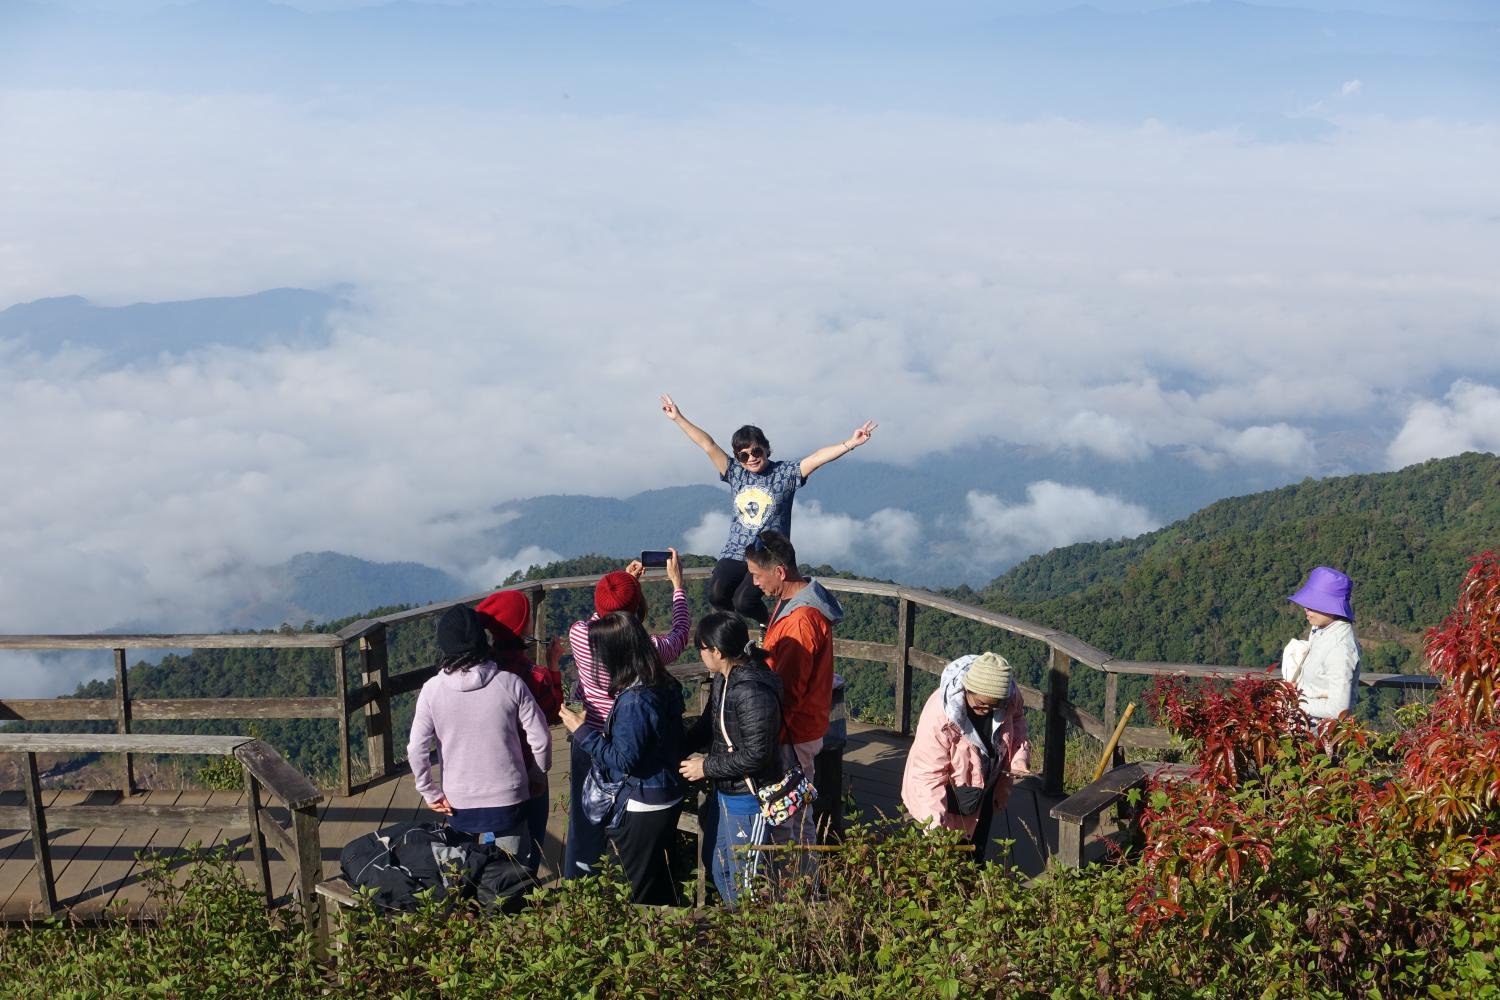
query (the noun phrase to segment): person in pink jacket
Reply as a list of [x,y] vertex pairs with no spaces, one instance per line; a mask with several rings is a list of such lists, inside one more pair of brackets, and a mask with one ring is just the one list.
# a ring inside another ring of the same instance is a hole
[[1007,805],[1015,772],[1029,772],[1030,748],[1020,693],[1010,663],[996,653],[960,656],[944,669],[937,688],[924,705],[909,752],[902,780],[902,802],[918,823],[963,831],[975,846],[975,860],[982,860],[988,847],[991,819]]

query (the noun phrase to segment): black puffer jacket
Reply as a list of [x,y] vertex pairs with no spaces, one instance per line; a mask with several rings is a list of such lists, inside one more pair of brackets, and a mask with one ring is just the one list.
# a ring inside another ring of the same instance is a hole
[[[719,790],[729,793],[747,793],[744,778],[749,777],[757,786],[774,783],[783,777],[779,741],[782,719],[781,679],[768,668],[753,663],[732,668],[726,684],[723,677],[714,677],[709,703],[703,714],[685,735],[684,749],[688,753],[707,750],[703,773]],[[725,698],[724,725],[735,749],[730,753],[719,724],[721,700]]]

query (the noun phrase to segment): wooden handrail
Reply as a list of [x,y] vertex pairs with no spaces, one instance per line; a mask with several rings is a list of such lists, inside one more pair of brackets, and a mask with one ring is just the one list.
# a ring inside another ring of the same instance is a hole
[[343,645],[344,640],[334,633],[273,633],[148,634],[34,635],[0,635],[0,649],[111,649],[156,648],[223,649],[242,648],[336,648]]
[[[430,665],[398,673],[388,670],[386,636],[389,627],[436,617],[456,605],[473,605],[492,592],[488,591],[352,623],[336,633],[267,633],[170,635],[0,636],[0,649],[114,648],[119,676],[126,648],[305,648],[333,650],[336,694],[330,698],[270,699],[135,699],[120,691],[115,699],[0,699],[0,720],[113,720],[125,734],[134,720],[201,718],[334,718],[340,729],[340,792],[348,795],[352,779],[348,739],[349,713],[360,712],[365,715],[372,777],[388,771],[392,760],[391,698],[416,690],[432,673]],[[829,577],[819,580],[829,591],[891,599],[897,603],[897,644],[835,638],[835,656],[893,665],[897,676],[897,729],[909,733],[914,712],[909,700],[911,669],[940,673],[948,661],[914,646],[914,614],[923,608],[959,617],[1047,645],[1052,697],[1030,687],[1021,689],[1028,707],[1041,708],[1051,721],[1048,730],[1056,740],[1068,723],[1095,734],[1113,729],[1119,675],[1170,675],[1203,678],[1231,678],[1265,673],[1258,667],[1133,661],[1117,658],[1068,633],[920,589],[887,582]],[[1070,703],[1062,679],[1074,662],[1107,674],[1105,718],[1099,719]],[[548,592],[593,587],[598,575],[528,580],[512,586],[538,603]],[[1440,680],[1426,675],[1363,674],[1360,683],[1369,687],[1434,688]],[[1122,746],[1166,746],[1169,738],[1164,730],[1132,726],[1121,739]],[[348,644],[357,643],[363,681],[349,691],[344,671]],[[694,664],[672,669],[682,679],[702,678],[702,665]],[[1061,758],[1049,754],[1048,782],[1060,782]],[[683,570],[686,579],[705,580],[713,571],[702,567]],[[664,570],[646,570],[644,583],[666,582]],[[126,793],[134,789],[128,754],[124,785]]]
[[[307,928],[317,930],[318,901],[313,888],[321,877],[321,854],[316,807],[324,798],[305,776],[293,768],[269,745],[252,737],[213,735],[0,733],[0,752],[22,756],[27,805],[0,808],[0,824],[15,828],[29,823],[41,902],[49,912],[58,906],[48,840],[49,820],[71,826],[108,827],[148,823],[157,827],[206,826],[250,831],[252,851],[263,892],[271,902],[273,892],[266,856],[265,838],[270,835],[296,870],[298,896]],[[233,755],[246,775],[248,806],[184,806],[137,803],[100,805],[86,804],[48,809],[42,803],[37,758],[39,753],[110,753],[139,753]],[[262,787],[282,802],[291,814],[291,831],[282,828],[260,803]]]

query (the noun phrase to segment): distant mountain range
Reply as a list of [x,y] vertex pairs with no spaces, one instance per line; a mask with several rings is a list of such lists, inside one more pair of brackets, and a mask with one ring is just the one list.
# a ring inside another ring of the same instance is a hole
[[244,296],[101,307],[80,296],[50,298],[17,304],[0,311],[0,340],[14,340],[30,350],[50,355],[67,347],[98,352],[100,365],[110,366],[155,361],[162,355],[179,355],[216,346],[258,349],[278,343],[307,348],[327,343],[329,315],[346,305],[350,286],[339,286],[327,292],[284,287]]
[[[1201,464],[1185,453],[1157,451],[1140,460],[1112,462],[1086,455],[990,442],[926,456],[908,466],[868,459],[865,452],[820,471],[799,494],[793,535],[810,561],[836,564],[860,574],[931,587],[981,586],[1024,557],[1064,541],[1130,535],[1142,527],[1180,519],[1225,497],[1284,487],[1300,473],[1273,464]],[[354,289],[341,285],[328,290],[275,289],[248,296],[101,307],[78,297],[37,300],[0,310],[0,338],[46,354],[69,347],[97,352],[99,366],[145,365],[186,351],[324,343],[340,310],[349,309]],[[706,515],[724,518],[729,508],[727,493],[704,461],[701,481],[622,497],[551,495],[508,501],[493,511],[499,526],[474,537],[470,550],[512,569],[521,553],[534,553],[538,561],[595,554],[623,560],[644,548],[672,546],[716,556],[723,534]],[[222,626],[252,628],[340,617],[379,605],[417,603],[468,593],[497,582],[414,561],[375,564],[350,553],[301,553],[285,563],[245,567],[244,603],[223,610]],[[1027,563],[994,593],[1031,601],[1065,596],[1053,566],[1086,551],[1098,554],[1087,573],[1126,565],[1145,541],[1065,547],[1046,561]],[[1081,524],[1071,511],[1028,492],[1039,483],[1056,483],[1089,500],[1134,512],[1136,527],[1099,517]],[[1028,520],[1003,549],[976,532],[976,500],[1004,511],[1022,511]],[[909,552],[885,547],[876,513],[898,511],[915,527]],[[1361,447],[1351,446],[1320,472],[1360,472]],[[1018,580],[1048,580],[1043,589],[1004,591]],[[1332,428],[1328,440],[1353,439],[1359,430]],[[152,631],[162,623],[123,622],[118,627]],[[1338,452],[1334,443],[1319,451],[1327,456]]]
[[[1314,564],[1332,564],[1353,576],[1356,621],[1369,671],[1420,672],[1420,632],[1436,623],[1451,605],[1471,554],[1500,546],[1500,456],[1468,454],[1391,473],[1333,478],[1222,501],[1156,532],[1118,542],[1069,546],[1026,561],[978,592],[963,587],[948,594],[1075,634],[1109,652],[1126,658],[1264,666],[1275,659],[1283,642],[1306,627],[1286,598]],[[174,651],[156,664],[137,662],[131,669],[131,686],[137,697],[309,696],[328,693],[327,657],[290,649]],[[326,552],[299,557],[285,567],[293,593],[309,587],[308,601],[404,593],[415,603],[470,590],[406,564],[380,566]],[[1006,652],[1029,685],[1040,683],[1043,646],[961,619],[926,611],[917,617],[917,646],[945,657],[987,648]],[[305,770],[326,773],[336,759],[333,727],[325,722],[265,720],[262,734]],[[889,671],[881,665],[842,663],[851,711],[864,718],[887,717],[894,711]],[[848,639],[891,642],[895,626],[890,599],[845,595],[847,616],[838,633]],[[406,670],[432,661],[431,624],[394,630],[392,669]],[[549,599],[545,630],[556,633],[589,611],[591,594],[581,589]],[[530,578],[594,575],[618,563],[591,555],[533,568]],[[1089,711],[1098,711],[1103,700],[1103,674],[1075,670],[1069,698]],[[1360,710],[1373,719],[1385,715],[1401,700],[1398,691],[1368,696]],[[666,602],[661,583],[648,586],[653,626],[665,627]],[[1147,678],[1124,677],[1120,699],[1147,703]],[[80,686],[80,697],[109,697],[112,679]],[[410,698],[397,707],[397,733],[410,724]],[[342,619],[347,621],[388,603],[383,595]],[[706,610],[700,587],[689,588],[695,616]],[[456,592],[441,594],[409,588],[417,580]],[[933,677],[918,677],[919,696],[930,690]]]

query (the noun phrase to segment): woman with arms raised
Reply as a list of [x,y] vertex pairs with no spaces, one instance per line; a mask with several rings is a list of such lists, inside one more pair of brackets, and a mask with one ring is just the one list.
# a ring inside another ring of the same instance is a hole
[[683,702],[680,685],[667,671],[643,625],[629,612],[617,611],[588,623],[588,639],[591,656],[609,673],[613,708],[602,732],[586,726],[584,714],[564,706],[561,719],[590,760],[602,785],[619,785],[611,810],[603,820],[612,846],[632,886],[632,902],[662,905],[677,903],[676,887],[671,875],[669,857],[685,787],[677,772],[683,733]]
[[745,424],[731,436],[731,455],[720,448],[711,436],[686,419],[668,394],[660,397],[662,411],[689,439],[707,454],[723,482],[729,485],[733,496],[730,534],[712,574],[709,589],[710,604],[718,610],[735,611],[764,625],[768,618],[762,593],[750,578],[744,558],[745,549],[763,530],[772,529],[790,538],[792,506],[795,493],[817,469],[867,443],[877,424],[870,420],[855,429],[848,439],[819,449],[798,462],[772,461],[770,445],[760,428]]

